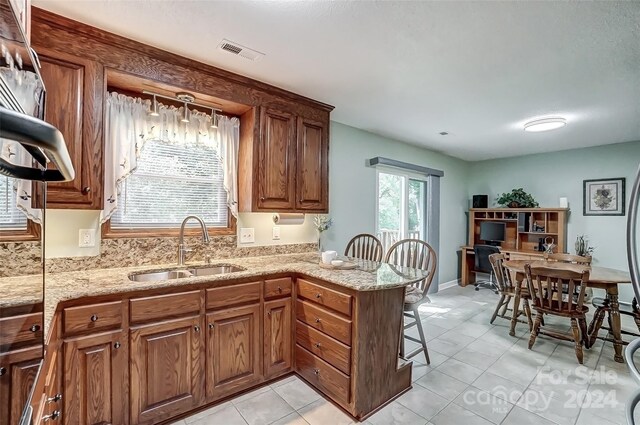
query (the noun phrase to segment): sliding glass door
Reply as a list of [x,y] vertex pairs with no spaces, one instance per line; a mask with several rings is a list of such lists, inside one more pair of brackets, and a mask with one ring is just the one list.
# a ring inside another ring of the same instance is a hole
[[426,211],[427,201],[427,184],[426,177],[422,178],[408,174],[379,170],[377,174],[377,192],[376,225],[377,234],[382,243],[385,252],[394,243],[401,239],[410,238],[428,241]]

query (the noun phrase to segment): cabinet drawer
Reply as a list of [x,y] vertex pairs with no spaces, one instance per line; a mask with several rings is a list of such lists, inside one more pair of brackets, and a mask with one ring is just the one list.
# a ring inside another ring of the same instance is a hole
[[308,301],[297,300],[296,307],[296,318],[314,328],[319,330],[332,337],[348,345],[351,345],[351,322],[326,309],[316,305]]
[[265,281],[265,291],[264,298],[270,298],[287,296],[291,294],[292,284],[291,278],[280,278],[278,279],[271,279]]
[[322,392],[334,399],[338,403],[345,404],[349,404],[350,382],[350,378],[339,371],[324,361],[300,346],[296,344],[296,370],[303,378],[316,387]]
[[297,320],[296,327],[296,342],[315,355],[326,361],[341,371],[348,375],[350,374],[351,354],[351,348],[315,329]]
[[0,346],[18,345],[41,344],[42,332],[42,313],[27,314],[0,319]]
[[206,308],[209,309],[224,308],[235,305],[258,301],[260,300],[260,288],[261,282],[250,282],[252,283],[235,284],[206,290]]
[[201,295],[200,291],[191,291],[182,293],[147,297],[134,299],[130,299],[130,321],[133,323],[139,323],[161,318],[161,320],[200,313],[201,299]]
[[97,330],[120,327],[122,320],[122,300],[113,302],[66,308],[63,311],[63,330],[66,335],[78,333],[90,330]]
[[303,279],[297,279],[297,292],[298,296],[309,300],[351,317],[351,296],[322,286]]

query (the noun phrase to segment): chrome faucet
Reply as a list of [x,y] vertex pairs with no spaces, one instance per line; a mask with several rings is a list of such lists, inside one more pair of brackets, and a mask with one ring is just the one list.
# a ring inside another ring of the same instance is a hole
[[184,243],[184,233],[186,224],[190,219],[194,219],[198,221],[201,227],[203,240],[203,243],[209,244],[209,238],[208,231],[206,225],[202,219],[197,216],[191,215],[186,217],[183,221],[180,229],[178,249],[178,265],[183,266],[185,263],[185,254],[192,251],[192,249],[186,247]]

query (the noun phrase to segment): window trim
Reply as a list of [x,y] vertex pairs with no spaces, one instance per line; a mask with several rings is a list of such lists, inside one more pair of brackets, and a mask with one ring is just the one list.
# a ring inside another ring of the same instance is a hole
[[24,230],[0,230],[0,242],[14,242],[37,241],[41,241],[41,232],[40,225],[39,225],[28,218],[27,223],[27,228]]
[[[180,232],[180,227],[170,228],[162,227],[134,228],[126,229],[120,228],[116,229],[111,227],[111,219],[101,225],[101,235],[103,239],[124,238],[141,238],[164,237],[178,237]],[[207,227],[209,236],[225,236],[237,234],[237,219],[228,211],[227,227]],[[188,227],[185,230],[185,236],[197,236],[201,235],[201,229]]]

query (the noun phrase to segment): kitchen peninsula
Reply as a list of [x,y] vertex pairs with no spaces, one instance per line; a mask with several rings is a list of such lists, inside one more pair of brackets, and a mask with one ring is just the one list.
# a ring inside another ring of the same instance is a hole
[[[233,273],[141,282],[132,281],[130,277],[162,268],[149,266],[57,273],[48,275],[45,300],[45,365],[36,386],[36,393],[43,400],[60,394],[65,423],[155,424],[166,423],[237,394],[295,372],[355,418],[363,419],[411,387],[411,363],[400,360],[398,354],[405,286],[426,277],[424,271],[361,260],[357,270],[329,270],[319,267],[317,253],[227,259],[221,262],[243,269]],[[51,403],[45,403],[44,409],[52,409]]]

